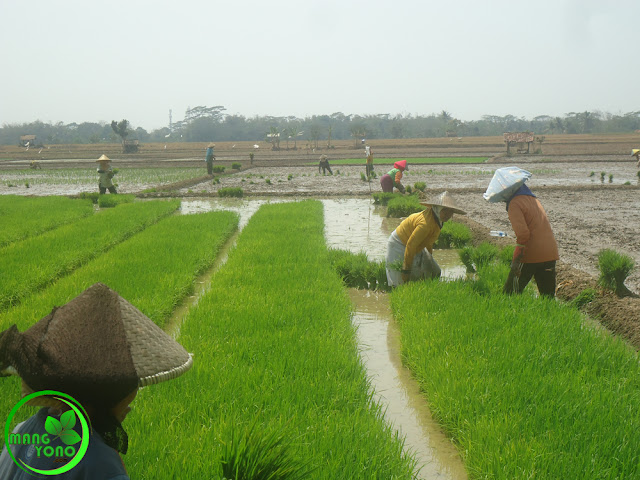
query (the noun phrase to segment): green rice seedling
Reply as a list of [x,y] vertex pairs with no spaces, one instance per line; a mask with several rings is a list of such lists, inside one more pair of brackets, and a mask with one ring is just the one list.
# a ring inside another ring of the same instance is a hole
[[468,245],[472,239],[472,235],[470,229],[464,224],[452,221],[446,221],[443,225],[438,239],[435,244],[435,248],[462,248]]
[[30,295],[70,272],[162,218],[176,211],[179,206],[179,201],[154,201],[129,204],[123,204],[114,209],[109,209],[73,223],[31,238],[12,244],[0,249],[0,270],[2,277],[0,284],[0,311],[17,304]]
[[[0,332],[15,323],[21,332],[51,312],[55,306],[63,305],[96,282],[102,282],[115,290],[162,327],[178,304],[193,291],[195,277],[211,266],[224,243],[237,228],[238,216],[231,212],[209,212],[193,215],[172,215],[151,226],[43,290],[27,298],[19,305],[0,314]],[[0,381],[0,411],[6,417],[15,403],[20,397],[20,381]],[[179,414],[188,399],[182,391],[183,398],[172,414]],[[155,434],[133,439],[132,443],[153,441]],[[156,421],[155,416],[147,418],[151,424]],[[166,478],[163,474],[154,478]],[[134,448],[146,448],[140,445]]]
[[619,297],[634,296],[623,283],[636,265],[631,257],[619,253],[611,249],[602,249],[598,255],[598,264],[600,271],[599,284],[606,288],[614,291]]
[[24,184],[26,188],[30,188],[30,185],[28,181],[26,182],[24,183],[26,184]]
[[225,188],[220,188],[217,193],[221,197],[237,197],[239,198],[243,197],[243,193],[244,193],[242,189],[238,187],[227,187]]
[[241,170],[242,166],[240,163],[235,162],[233,163],[232,164],[232,169],[239,170]]
[[601,182],[602,183],[604,183],[605,178],[606,174],[606,172],[601,172],[600,176]]
[[470,246],[464,246],[459,252],[459,256],[462,263],[466,268],[467,272],[475,272],[475,268],[473,264],[472,256],[473,250],[474,252],[474,247]]
[[214,176],[212,180],[212,184],[215,185],[220,183],[220,178],[216,176]]
[[595,175],[595,171],[591,171],[589,177],[594,177]]
[[390,200],[401,196],[401,194],[397,193],[379,192],[375,192],[377,193],[373,193],[374,203],[379,205],[383,205],[383,206],[387,205]]
[[399,196],[390,200],[387,205],[387,217],[405,217],[411,214],[424,210],[425,208],[421,203],[417,195],[409,195],[407,196]]
[[111,208],[123,203],[132,203],[135,199],[135,195],[129,194],[125,195],[121,194],[116,195],[111,194],[107,195],[100,195],[98,199],[98,206],[101,208]]
[[363,289],[375,289],[385,291],[389,289],[387,281],[385,264],[382,262],[370,261],[364,251],[356,254],[349,251],[337,249],[329,249],[329,256],[330,262],[348,287]]
[[[189,312],[182,324],[178,341],[194,354],[194,367],[178,380],[140,391],[135,406],[135,414],[127,418],[127,429],[133,442],[126,460],[131,478],[222,478],[224,452],[233,435],[241,435],[253,425],[268,436],[273,432],[286,432],[288,456],[310,467],[309,479],[327,479],[416,478],[415,461],[402,450],[402,441],[385,422],[381,407],[374,402],[364,368],[359,359],[351,316],[352,307],[341,280],[330,264],[324,236],[323,205],[317,201],[263,205],[252,217],[240,235],[225,264],[213,275],[210,289]],[[245,463],[258,463],[262,453],[256,451]]]
[[226,167],[222,165],[214,165],[213,168],[213,173],[217,173],[220,174],[225,172]]
[[614,176],[613,174],[609,174],[609,183],[612,183],[613,181]]
[[629,181],[625,181],[623,185],[631,185],[631,182]]
[[4,246],[31,236],[35,236],[52,229],[75,221],[93,214],[93,208],[90,202],[63,197],[27,197],[12,195],[0,195],[0,222],[2,226],[0,230],[0,247]]
[[426,188],[426,183],[424,182],[417,182],[414,184],[414,188],[424,193]]
[[484,242],[476,247],[468,246],[462,249],[459,255],[462,263],[467,267],[467,271],[472,272],[476,272],[481,268],[494,262],[498,258],[499,252],[499,248],[487,242]]
[[293,174],[289,174],[287,178],[288,181],[291,181],[294,176]]
[[637,352],[620,339],[589,325],[575,308],[552,300],[525,295],[476,294],[471,281],[411,283],[390,293],[391,308],[400,328],[403,359],[418,381],[434,416],[463,453],[466,468],[472,478],[540,479],[597,478],[601,479],[640,478],[640,464],[637,460],[640,448],[640,365]]
[[588,288],[583,290],[572,300],[568,303],[579,309],[583,307],[594,300],[596,296],[597,292],[593,289]]
[[411,186],[409,185],[407,185],[406,189],[406,193],[409,194],[413,193],[411,192],[413,191]]
[[78,196],[78,198],[85,199],[89,199],[91,200],[93,204],[97,204],[100,196],[101,195],[97,192],[81,192]]
[[366,182],[370,181],[369,180],[367,176],[366,177],[365,173],[361,172],[360,175],[361,181]]
[[515,246],[513,245],[507,245],[501,249],[498,258],[499,256],[499,262],[505,265],[506,265],[510,266],[512,262],[514,253],[515,251]]
[[270,185],[271,183],[271,179],[267,178],[265,181],[265,183]]
[[222,450],[220,461],[224,478],[233,479],[265,479],[300,480],[308,478],[312,471],[309,467],[308,462],[301,462],[291,454],[292,440],[288,435],[289,432],[275,430],[271,432],[261,431],[255,423],[241,434],[236,434],[236,428],[232,427],[229,440],[223,442],[224,446]]

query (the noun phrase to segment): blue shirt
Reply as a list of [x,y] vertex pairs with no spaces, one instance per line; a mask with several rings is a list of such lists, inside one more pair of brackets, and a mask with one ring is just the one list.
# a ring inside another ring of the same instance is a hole
[[[7,446],[5,445],[0,456],[0,480],[31,480],[35,478],[48,479],[55,478],[69,480],[130,480],[122,461],[117,451],[106,445],[98,433],[91,431],[88,449],[80,463],[69,471],[56,477],[27,473],[16,465],[7,452]],[[52,470],[63,465],[64,459],[59,459],[55,457],[37,456],[35,447],[31,445],[12,445],[12,452],[17,461],[22,460],[31,467],[44,470]],[[42,435],[46,433],[45,424],[48,414],[48,408],[43,408],[34,415],[25,421],[17,425],[13,433]],[[48,445],[54,447],[59,446],[66,447],[58,437]],[[80,426],[78,421],[74,428],[80,435]]]

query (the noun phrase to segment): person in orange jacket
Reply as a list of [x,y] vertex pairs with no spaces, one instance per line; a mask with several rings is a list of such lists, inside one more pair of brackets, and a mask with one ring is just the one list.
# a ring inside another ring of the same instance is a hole
[[517,245],[514,253],[510,272],[503,289],[505,294],[521,293],[533,277],[536,282],[540,295],[554,297],[556,288],[556,261],[559,260],[558,246],[545,211],[540,202],[524,183],[506,202],[506,207],[511,225],[516,236]]
[[402,177],[404,171],[408,171],[407,160],[402,160],[394,163],[394,168],[386,174],[381,177],[380,181],[383,192],[392,193],[394,187],[398,189],[401,193],[405,194],[405,189],[401,182]]

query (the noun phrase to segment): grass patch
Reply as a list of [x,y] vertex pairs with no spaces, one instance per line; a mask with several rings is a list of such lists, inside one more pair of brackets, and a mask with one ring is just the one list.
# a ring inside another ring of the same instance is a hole
[[[391,292],[392,311],[400,326],[404,358],[428,398],[432,412],[464,454],[467,470],[472,478],[537,479],[581,478],[637,478],[640,474],[638,455],[640,448],[640,373],[639,355],[621,340],[587,326],[576,309],[552,300],[525,295],[478,294],[470,281],[442,283],[436,281],[408,284]],[[496,264],[500,277],[507,267]]]
[[[189,313],[182,326],[179,340],[195,356],[193,370],[176,380],[141,391],[127,426],[133,442],[126,460],[131,478],[221,478],[225,453],[238,435],[255,425],[255,430],[266,433],[281,432],[289,457],[313,470],[309,478],[329,479],[414,478],[414,462],[402,452],[402,442],[385,422],[379,405],[373,403],[365,371],[358,358],[354,329],[350,320],[352,307],[341,280],[330,264],[324,237],[323,206],[317,200],[295,203],[264,205],[253,216],[241,234],[225,265],[213,276],[210,290]],[[257,460],[248,453],[248,460]]]
[[131,194],[110,194],[106,195],[99,195],[98,202],[98,206],[101,208],[112,208],[124,203],[132,203],[135,199],[135,195]]
[[107,210],[73,223],[0,249],[0,311],[17,304],[28,296],[76,269],[81,265],[98,256],[124,240],[173,212],[179,207],[179,202],[154,201],[123,205],[114,210]]
[[0,247],[50,230],[75,221],[93,214],[93,208],[90,202],[64,197],[53,196],[49,197],[28,197],[12,195],[0,195]]

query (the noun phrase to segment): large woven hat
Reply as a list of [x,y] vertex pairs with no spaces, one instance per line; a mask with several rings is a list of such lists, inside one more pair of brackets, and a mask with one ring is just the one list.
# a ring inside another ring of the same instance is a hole
[[632,149],[631,155],[634,156],[639,156],[640,154],[640,149]]
[[215,147],[215,143],[212,142],[208,144],[208,148],[210,148]]
[[419,202],[424,206],[441,206],[449,209],[456,213],[463,215],[466,215],[466,212],[457,207],[448,191],[444,191],[444,192],[434,197],[428,202]]
[[107,157],[107,156],[103,154],[97,161],[96,159],[96,163],[101,162],[109,162],[112,160]]
[[63,306],[56,309],[21,334],[15,325],[0,334],[0,375],[18,374],[30,388],[37,391],[50,389],[68,393],[82,403],[86,402],[95,406],[112,407],[138,387],[149,385],[178,377],[192,366],[192,358],[188,352],[135,307],[104,284],[97,283]]

